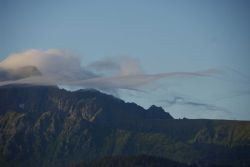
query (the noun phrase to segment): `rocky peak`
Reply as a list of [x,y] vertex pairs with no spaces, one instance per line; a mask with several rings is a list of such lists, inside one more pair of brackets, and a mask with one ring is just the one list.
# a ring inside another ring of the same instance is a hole
[[161,107],[160,107],[153,105],[151,106],[147,109],[147,111],[148,115],[152,118],[159,119],[173,119],[173,117]]

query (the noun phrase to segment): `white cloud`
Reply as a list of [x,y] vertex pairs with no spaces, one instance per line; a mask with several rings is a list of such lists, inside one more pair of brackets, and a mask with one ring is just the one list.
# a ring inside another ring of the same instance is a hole
[[71,53],[64,50],[54,49],[50,49],[46,51],[32,49],[26,51],[22,53],[18,53],[12,54],[5,59],[0,63],[0,67],[7,70],[16,69],[27,66],[35,66],[43,75],[44,76],[60,80],[67,80],[84,79],[93,77],[95,75],[81,67],[81,63],[80,58]]
[[60,85],[93,88],[104,90],[113,90],[123,89],[138,90],[143,86],[152,83],[157,80],[170,77],[184,77],[207,76],[214,72],[213,70],[209,70],[201,72],[178,72],[155,74],[144,74],[139,65],[138,61],[128,57],[109,58],[91,63],[91,64],[85,67],[81,66],[81,62],[80,58],[69,52],[57,49],[52,49],[45,51],[32,49],[21,53],[16,53],[9,56],[0,63],[0,68],[7,70],[16,69],[28,66],[34,66],[43,74],[40,76],[32,76],[24,78],[19,78],[15,81],[11,80],[5,80],[0,83],[2,85],[16,83],[39,84],[50,84]]

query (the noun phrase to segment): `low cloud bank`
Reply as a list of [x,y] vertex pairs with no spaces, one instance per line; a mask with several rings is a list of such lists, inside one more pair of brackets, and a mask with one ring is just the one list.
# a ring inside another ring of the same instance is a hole
[[[217,71],[215,69],[197,72],[177,72],[153,74],[144,74],[138,62],[132,58],[128,57],[124,57],[108,58],[94,62],[90,64],[83,66],[79,57],[67,51],[58,49],[50,49],[46,51],[31,49],[21,53],[10,54],[7,58],[0,62],[0,85],[13,84],[25,84],[58,85],[72,86],[86,88],[94,88],[106,91],[109,90],[113,91],[121,89],[138,90],[142,87],[164,78],[175,77],[200,77],[209,76]],[[16,70],[14,77],[10,75]],[[22,70],[29,67],[30,70]]]

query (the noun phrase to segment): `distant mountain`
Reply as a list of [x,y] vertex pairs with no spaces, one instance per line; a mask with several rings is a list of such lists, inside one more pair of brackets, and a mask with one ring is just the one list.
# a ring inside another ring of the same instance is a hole
[[250,122],[244,121],[206,120],[175,119],[160,107],[152,106],[148,109],[143,108],[134,103],[125,103],[124,101],[113,96],[102,93],[96,90],[81,90],[72,92],[52,86],[9,85],[0,87],[0,166],[23,166],[27,167],[31,166],[46,167],[68,166],[82,162],[87,162],[104,157],[118,155],[150,155],[167,158],[173,161],[188,164],[195,164],[199,166],[223,165],[244,166],[250,165]]

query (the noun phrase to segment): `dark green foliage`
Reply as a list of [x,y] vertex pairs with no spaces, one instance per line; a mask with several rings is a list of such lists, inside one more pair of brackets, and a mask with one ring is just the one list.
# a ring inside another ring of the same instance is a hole
[[108,157],[104,157],[100,159],[89,162],[83,162],[77,165],[71,167],[196,167],[196,165],[189,165],[177,162],[164,158],[157,157],[145,155],[140,155],[138,156],[120,156]]

